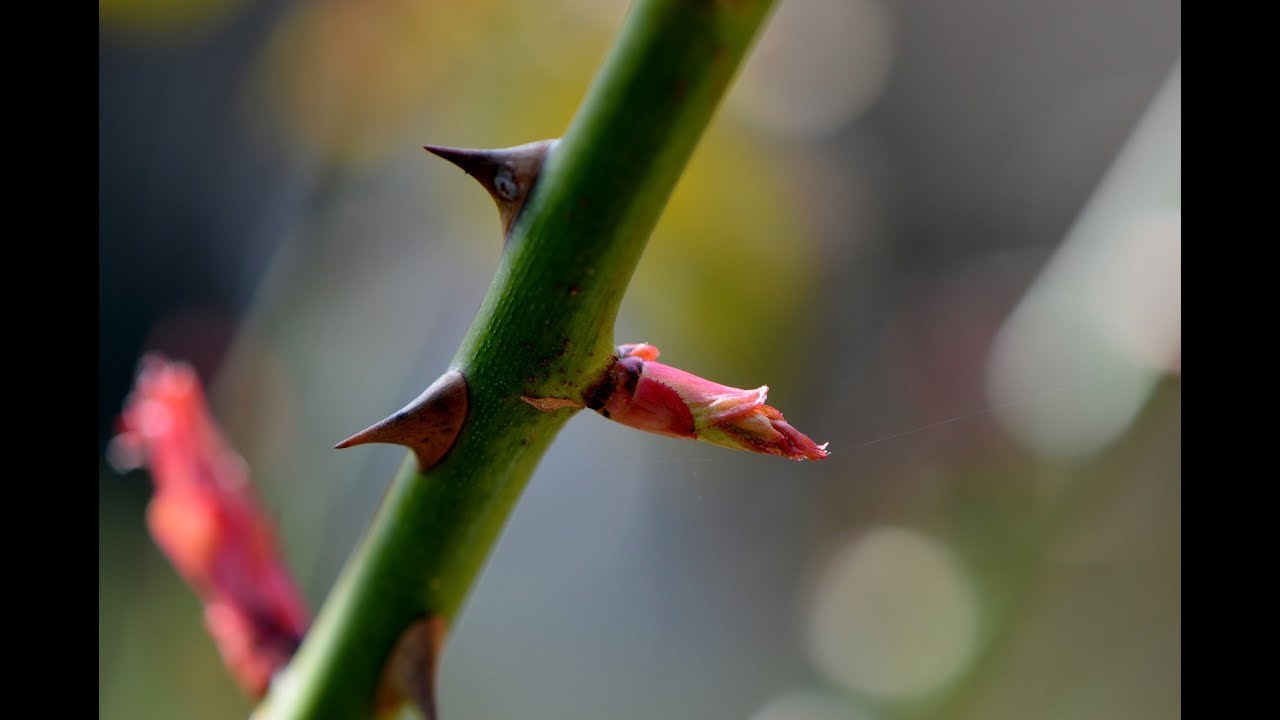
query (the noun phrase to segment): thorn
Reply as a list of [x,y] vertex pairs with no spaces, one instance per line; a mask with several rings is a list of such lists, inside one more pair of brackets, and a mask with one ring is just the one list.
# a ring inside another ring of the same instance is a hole
[[432,614],[415,621],[402,633],[384,667],[376,698],[375,712],[380,717],[388,716],[405,702],[412,702],[427,720],[437,720],[436,691],[438,667],[447,627],[443,617]]
[[454,444],[467,416],[468,406],[468,392],[465,377],[456,369],[445,373],[413,401],[389,417],[338,443],[334,448],[341,449],[368,443],[398,444],[410,448],[416,455],[420,471],[425,471],[439,462]]
[[493,198],[499,210],[505,240],[528,195],[539,176],[546,156],[559,139],[550,139],[508,148],[491,150],[453,148],[425,144],[424,149],[455,164],[482,184]]
[[537,398],[522,395],[521,400],[539,410],[545,412],[550,412],[561,409],[570,408],[581,409],[585,407],[583,403],[569,399],[557,398]]

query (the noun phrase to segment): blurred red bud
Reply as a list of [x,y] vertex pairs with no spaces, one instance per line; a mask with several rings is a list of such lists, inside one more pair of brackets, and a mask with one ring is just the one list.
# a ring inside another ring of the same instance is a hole
[[210,416],[200,383],[191,367],[150,354],[143,358],[136,382],[121,417],[122,432],[113,443],[117,457],[129,464],[149,467],[155,490],[147,511],[147,524],[155,541],[181,575],[203,601],[205,622],[229,669],[245,691],[256,698],[264,695],[273,674],[289,662],[309,623],[308,612],[276,546],[273,528],[252,490],[245,461],[226,444]]

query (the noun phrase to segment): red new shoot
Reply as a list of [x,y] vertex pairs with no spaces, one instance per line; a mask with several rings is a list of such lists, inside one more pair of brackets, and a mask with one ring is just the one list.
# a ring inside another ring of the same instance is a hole
[[308,625],[308,612],[278,550],[272,526],[254,495],[244,460],[227,445],[210,416],[198,377],[189,366],[151,355],[144,358],[135,385],[121,417],[122,431],[115,441],[117,454],[126,457],[124,464],[149,467],[155,491],[147,510],[147,523],[154,540],[204,604],[204,620],[230,671],[245,691],[256,698],[264,695],[273,674],[291,659]]
[[655,346],[641,343],[619,345],[614,363],[599,386],[584,403],[553,398],[523,398],[530,404],[547,412],[567,406],[589,407],[609,419],[644,431],[675,437],[695,439],[726,447],[779,456],[797,460],[819,460],[827,458],[826,444],[819,445],[787,423],[781,412],[766,403],[768,386],[748,390],[725,386],[658,362],[659,351]]

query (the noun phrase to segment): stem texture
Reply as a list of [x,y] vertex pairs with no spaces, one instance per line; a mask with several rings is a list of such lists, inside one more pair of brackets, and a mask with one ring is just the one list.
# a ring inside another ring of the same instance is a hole
[[771,0],[638,0],[630,10],[620,35],[565,135],[548,159],[541,176],[511,230],[496,275],[473,324],[452,363],[468,380],[471,410],[455,445],[439,464],[420,474],[411,456],[406,459],[365,537],[349,562],[288,670],[278,680],[256,715],[265,718],[369,718],[381,670],[402,631],[423,615],[440,615],[451,625],[518,497],[548,445],[574,411],[541,412],[520,400],[521,396],[579,398],[611,363],[615,315],[649,236],[679,176],[772,4]]

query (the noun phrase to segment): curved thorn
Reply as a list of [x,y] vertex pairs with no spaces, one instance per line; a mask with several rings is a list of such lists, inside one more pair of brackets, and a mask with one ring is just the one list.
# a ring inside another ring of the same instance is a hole
[[410,448],[416,455],[420,471],[425,471],[439,462],[453,445],[465,421],[468,409],[468,390],[466,381],[462,373],[455,369],[447,372],[440,377],[417,398],[396,413],[335,445],[336,450],[363,444],[375,443],[398,444]]
[[436,689],[439,663],[447,628],[445,621],[440,615],[433,614],[421,618],[413,623],[402,633],[384,667],[376,700],[375,711],[380,717],[386,715],[405,702],[412,702],[427,720],[437,720]]
[[539,176],[547,155],[559,139],[550,139],[508,148],[487,150],[459,148],[431,145],[424,145],[424,149],[455,164],[478,181],[492,196],[498,208],[505,238]]

